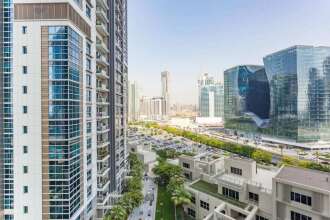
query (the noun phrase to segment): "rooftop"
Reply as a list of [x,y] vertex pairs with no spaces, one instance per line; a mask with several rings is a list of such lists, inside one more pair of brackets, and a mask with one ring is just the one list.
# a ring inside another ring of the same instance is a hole
[[191,184],[190,187],[198,191],[202,192],[219,199],[223,201],[239,207],[244,209],[245,207],[246,209],[247,204],[244,203],[227,197],[219,193],[218,192],[218,186],[215,184],[209,183],[205,181],[201,180],[198,180],[198,181]]
[[309,169],[305,169],[293,167],[292,167],[287,166],[283,167],[275,178],[287,181],[298,184],[321,189],[330,192],[330,173],[323,172]]

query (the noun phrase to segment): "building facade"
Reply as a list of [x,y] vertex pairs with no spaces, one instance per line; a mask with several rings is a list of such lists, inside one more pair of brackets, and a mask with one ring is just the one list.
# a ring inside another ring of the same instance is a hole
[[166,116],[170,114],[170,73],[167,71],[163,71],[161,74],[161,95],[164,99],[165,103],[165,111],[164,113]]
[[1,205],[0,219],[10,220],[29,219],[86,219],[103,218],[103,214],[110,208],[111,198],[115,201],[121,191],[121,184],[126,168],[126,119],[127,103],[126,93],[127,83],[127,47],[126,2],[117,0],[110,1],[100,0],[49,1],[1,0],[0,4],[1,16],[1,54],[0,58],[1,96],[0,116],[1,120],[1,147]]
[[164,120],[166,117],[166,102],[164,98],[165,97],[142,97],[140,100],[140,119],[145,120]]
[[294,140],[300,142],[313,142],[321,140],[326,141],[330,141],[330,82],[330,47],[295,46],[269,55],[264,58],[264,63],[270,86],[270,101],[271,99],[270,117],[272,126],[271,135]]
[[225,127],[227,128],[252,131],[258,128],[266,128],[269,124],[269,110],[270,106],[269,87],[267,76],[263,66],[253,65],[240,65],[224,71],[224,109]]
[[182,155],[179,159],[179,165],[182,167],[184,176],[191,182],[185,186],[192,196],[190,204],[183,206],[187,215],[196,220],[233,220],[235,219],[244,220],[330,220],[329,208],[330,200],[330,194],[329,173],[306,169],[290,167],[285,167],[279,168],[257,164],[254,160],[238,157],[231,157],[220,155],[204,154],[191,157]]
[[140,96],[139,89],[138,85],[136,81],[132,82],[129,82],[129,89],[128,87],[129,93],[128,97],[129,115],[129,121],[134,121],[139,120],[140,104]]
[[198,92],[199,92],[198,96],[199,98],[198,103],[199,117],[203,117],[218,118],[222,118],[223,116],[223,86],[221,83],[217,82],[211,77],[207,74],[205,74],[201,76],[201,77],[198,81]]

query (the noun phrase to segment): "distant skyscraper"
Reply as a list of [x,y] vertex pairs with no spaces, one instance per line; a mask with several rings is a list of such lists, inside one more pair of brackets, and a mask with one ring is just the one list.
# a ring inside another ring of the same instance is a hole
[[199,97],[198,101],[198,105],[199,117],[209,117],[213,118],[216,117],[218,118],[223,117],[223,85],[220,83],[215,81],[213,77],[211,77],[207,74],[203,74],[199,80],[198,81],[198,88],[199,92],[198,97]]
[[272,135],[295,140],[299,142],[320,141],[318,140],[330,141],[330,47],[296,46],[268,55],[264,58],[264,62],[267,75],[270,82],[270,92],[271,106],[270,115],[272,127]]
[[166,106],[165,105],[165,101],[164,97],[142,97],[140,100],[140,118],[144,120],[163,120],[165,115],[165,110]]
[[164,97],[165,103],[165,115],[169,115],[170,111],[170,73],[167,71],[165,71],[161,73],[161,96]]
[[264,127],[268,126],[269,118],[269,85],[264,67],[256,65],[240,65],[224,71],[224,111],[225,127],[233,129],[247,130],[252,131],[251,129],[255,129],[258,127]]
[[139,115],[140,99],[139,88],[137,82],[133,81],[135,82],[129,82],[129,90],[128,101],[129,115],[129,119],[130,121],[134,121],[139,119]]

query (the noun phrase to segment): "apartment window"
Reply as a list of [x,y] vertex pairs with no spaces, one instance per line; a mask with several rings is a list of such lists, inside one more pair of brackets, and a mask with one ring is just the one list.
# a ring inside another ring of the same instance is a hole
[[92,100],[92,94],[91,90],[87,90],[87,97],[86,98],[88,102],[91,102]]
[[90,181],[92,177],[92,170],[88,170],[87,173],[87,181]]
[[92,68],[91,64],[91,60],[87,58],[86,61],[86,68],[87,70],[91,70],[91,66]]
[[23,74],[27,74],[27,66],[23,66],[22,69]]
[[91,133],[92,129],[92,123],[91,122],[87,122],[87,133]]
[[88,185],[87,192],[87,197],[89,198],[91,196],[92,192],[92,185],[90,185],[89,187]]
[[91,18],[91,7],[88,5],[86,5],[86,16],[90,18]]
[[195,210],[194,210],[190,208],[188,208],[188,215],[194,218],[196,217],[196,213]]
[[312,218],[308,216],[292,211],[291,212],[291,220],[312,220]]
[[192,196],[191,199],[191,203],[194,204],[196,203],[196,199],[195,196]]
[[27,94],[27,86],[23,86],[23,94]]
[[26,114],[28,110],[28,107],[27,106],[23,106],[23,113]]
[[23,153],[26,154],[28,153],[28,146],[23,146]]
[[225,187],[223,187],[222,190],[222,194],[227,197],[237,200],[239,200],[239,192],[235,191]]
[[91,164],[92,162],[92,156],[93,155],[89,154],[87,156],[87,165]]
[[22,33],[25,34],[27,33],[27,26],[22,26]]
[[88,42],[86,42],[86,53],[89,55],[91,55],[91,44]]
[[235,167],[231,167],[231,173],[238,175],[240,175],[241,177],[242,173],[242,169],[237,168]]
[[23,193],[28,193],[28,186],[23,186]]
[[205,208],[203,209],[209,210],[209,203],[205,202],[201,200],[200,201],[200,207]]
[[24,206],[23,209],[23,213],[26,214],[28,213],[28,206]]
[[91,87],[92,83],[91,81],[92,77],[90,74],[86,74],[86,82],[87,86]]
[[86,145],[87,145],[87,149],[90,149],[92,145],[92,139],[90,138],[88,138],[86,142],[87,142]]
[[309,196],[304,195],[299,193],[293,192],[291,192],[291,201],[293,201],[304,204],[310,206],[312,206],[312,198]]
[[23,54],[27,54],[27,46],[23,46],[22,48],[22,52]]
[[[92,200],[91,203],[90,201],[87,207],[87,213],[88,213],[92,210],[93,206]],[[92,217],[91,219],[93,219]]]
[[87,113],[87,117],[92,117],[92,107],[91,106],[87,106],[87,110],[86,108]]
[[257,214],[255,219],[258,220],[269,220],[269,219],[258,215]]
[[255,202],[259,202],[259,198],[258,194],[257,194],[250,192],[249,193],[249,200]]
[[23,133],[26,134],[28,133],[28,127],[27,126],[23,126]]
[[28,173],[28,166],[23,166],[23,173],[26,174]]
[[185,168],[189,169],[190,168],[190,164],[183,162],[182,166]]

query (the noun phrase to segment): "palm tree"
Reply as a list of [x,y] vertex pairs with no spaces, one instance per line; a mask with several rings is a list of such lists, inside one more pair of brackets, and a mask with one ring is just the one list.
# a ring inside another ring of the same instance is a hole
[[180,206],[185,204],[189,204],[191,201],[191,195],[182,187],[183,188],[176,189],[173,193],[171,199],[172,200],[174,204],[175,214],[175,220],[177,219],[177,209],[176,211],[177,206]]

